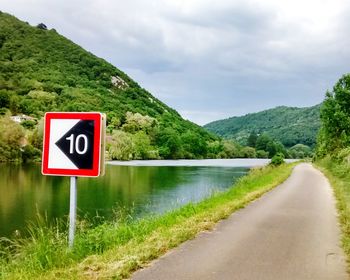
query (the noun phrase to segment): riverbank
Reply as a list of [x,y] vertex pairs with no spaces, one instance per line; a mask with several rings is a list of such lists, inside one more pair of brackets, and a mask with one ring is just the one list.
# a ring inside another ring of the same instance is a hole
[[[239,158],[233,159],[214,159],[190,160],[186,159],[182,160],[142,160],[120,161],[107,161],[106,163],[111,165],[126,166],[175,166],[208,167],[244,167],[248,168],[264,166],[270,163],[271,159],[246,158],[245,159]],[[285,159],[285,162],[290,163],[295,162],[300,160],[298,159]]]
[[[190,202],[195,203],[207,198],[213,193],[228,190],[237,179],[247,174],[250,168],[236,167],[186,167],[178,166],[174,167],[160,166],[120,166],[107,164],[105,168],[105,175],[97,178],[78,178],[77,197],[78,216],[90,219],[98,215],[107,220],[113,220],[116,208],[123,208],[123,212],[131,212],[134,218],[144,217],[153,214],[161,214],[178,208]],[[57,219],[66,219],[69,212],[69,177],[42,176],[40,165],[25,164],[27,165],[0,164],[0,237],[10,237],[16,232],[26,236],[26,226],[28,222],[36,221],[38,214],[45,216],[49,222],[53,223]]]
[[350,186],[350,174],[349,155],[349,151],[344,150],[343,153],[338,154],[337,157],[333,157],[327,156],[321,160],[317,161],[315,165],[325,174],[329,181],[334,191],[339,218],[338,219],[341,227],[342,235],[341,240],[342,246],[346,255],[347,259],[348,271],[350,271]]
[[217,194],[197,204],[190,204],[161,216],[151,217],[137,221],[127,217],[110,222],[106,222],[96,227],[91,227],[84,221],[80,222],[77,232],[75,245],[73,250],[67,250],[66,232],[61,230],[59,225],[49,228],[43,225],[38,228],[33,226],[31,238],[23,240],[2,242],[0,265],[0,277],[8,279],[30,279],[34,278],[57,279],[95,279],[95,277],[120,279],[128,277],[132,272],[144,266],[152,260],[160,256],[172,248],[187,240],[195,237],[200,231],[212,229],[217,221],[223,219],[281,183],[287,179],[296,163],[273,167],[267,167],[252,170],[248,175],[240,179],[229,191]]

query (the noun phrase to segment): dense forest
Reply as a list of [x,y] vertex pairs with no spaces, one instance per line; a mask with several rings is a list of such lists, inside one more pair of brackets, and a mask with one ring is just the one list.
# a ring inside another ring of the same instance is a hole
[[289,148],[298,144],[302,144],[313,148],[316,143],[317,134],[320,126],[320,105],[306,108],[298,108],[282,106],[256,113],[248,114],[241,117],[234,117],[209,123],[203,127],[227,139],[233,139],[241,143],[246,143],[251,133],[261,134],[265,133],[279,141],[285,146]]

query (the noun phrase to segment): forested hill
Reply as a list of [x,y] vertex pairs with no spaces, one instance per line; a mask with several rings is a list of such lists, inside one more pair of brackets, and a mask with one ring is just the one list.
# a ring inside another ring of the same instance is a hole
[[261,134],[266,133],[277,140],[283,143],[286,147],[290,147],[300,143],[313,147],[316,142],[317,133],[320,126],[320,105],[316,105],[317,106],[303,108],[287,107],[283,106],[239,117],[234,117],[222,120],[212,122],[204,126],[208,130],[228,139],[235,139],[241,143],[245,143],[251,133]]
[[[3,117],[24,114],[39,122],[46,111],[99,111],[107,114],[108,130],[110,135],[119,130],[122,135],[114,138],[123,139],[123,143],[114,143],[118,148],[114,150],[115,158],[155,158],[206,157],[208,152],[207,145],[219,139],[192,122],[182,119],[178,113],[154,97],[124,73],[106,61],[95,56],[59,34],[53,29],[49,29],[42,23],[34,27],[4,12],[0,12],[0,113]],[[135,146],[139,147],[143,146],[143,151],[137,151],[130,149]],[[26,128],[33,128],[34,124],[27,121]],[[194,148],[190,147],[189,142],[198,143]]]
[[55,110],[72,111],[94,111],[98,110],[107,112],[109,119],[113,116],[123,117],[127,111],[137,112],[158,118],[162,115],[168,115],[177,120],[182,121],[177,112],[173,110],[155,98],[125,74],[114,66],[86,51],[82,48],[59,34],[53,29],[47,30],[45,24],[40,24],[35,28],[6,13],[0,13],[0,68],[1,66],[0,86],[2,90],[7,90],[11,102],[4,104],[14,113],[23,113],[40,118],[45,111]]

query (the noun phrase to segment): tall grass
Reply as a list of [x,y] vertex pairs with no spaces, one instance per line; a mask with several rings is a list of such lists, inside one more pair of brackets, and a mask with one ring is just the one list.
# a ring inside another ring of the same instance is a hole
[[30,279],[35,278],[58,279],[95,279],[96,277],[121,279],[129,276],[131,272],[143,266],[153,259],[159,256],[184,241],[195,237],[198,232],[213,228],[216,222],[227,217],[236,210],[243,207],[248,203],[282,182],[289,176],[294,164],[287,164],[277,167],[268,167],[252,170],[248,176],[243,177],[236,182],[235,186],[226,192],[214,194],[209,198],[195,204],[191,203],[178,209],[159,216],[151,216],[141,219],[134,219],[129,215],[117,213],[115,220],[103,222],[97,226],[87,220],[82,220],[78,223],[74,247],[71,251],[67,248],[66,223],[59,222],[49,226],[43,221],[31,225],[29,229],[30,234],[29,238],[19,238],[12,240],[5,239],[1,240],[0,271],[0,277],[8,279]]
[[346,149],[333,156],[328,156],[316,162],[316,164],[323,172],[327,177],[329,179],[330,183],[333,188],[337,203],[336,205],[339,215],[339,220],[341,228],[342,234],[342,246],[347,257],[348,267],[348,271],[350,271],[350,149]]

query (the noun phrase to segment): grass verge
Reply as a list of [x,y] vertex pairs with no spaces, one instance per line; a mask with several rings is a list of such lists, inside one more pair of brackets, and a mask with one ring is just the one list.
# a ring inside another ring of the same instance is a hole
[[325,174],[334,190],[334,192],[336,199],[336,205],[338,212],[340,225],[342,234],[341,243],[342,241],[342,246],[347,258],[348,271],[350,271],[350,165],[349,158],[344,158],[341,154],[340,157],[332,157],[328,156],[316,162],[315,165]]
[[248,204],[287,179],[296,163],[274,167],[270,166],[258,169],[254,169],[246,176],[237,181],[234,187],[225,192],[216,194],[209,198],[195,204],[190,204],[160,216],[150,217],[140,220],[129,218],[104,223],[96,227],[91,227],[81,222],[77,232],[75,245],[73,250],[68,250],[65,231],[60,230],[60,224],[49,228],[43,222],[39,227],[31,226],[31,238],[14,240],[3,240],[0,250],[0,277],[5,279],[31,279],[35,278],[46,279],[119,279],[128,278],[132,272],[147,265],[150,261],[162,255],[170,249],[175,247],[187,240],[194,238],[199,232],[212,229],[216,222],[227,217],[235,211]]

